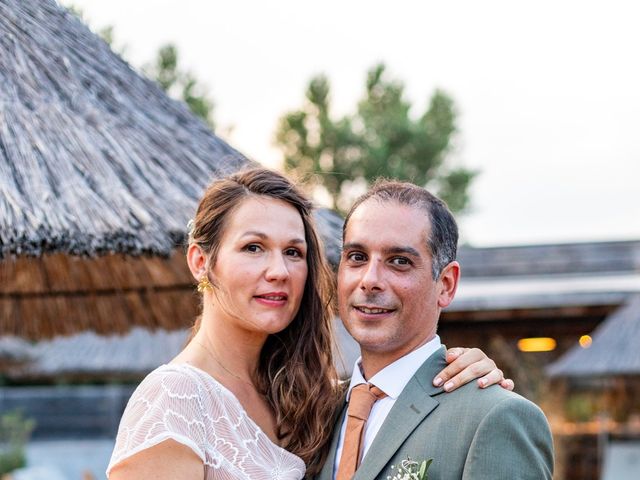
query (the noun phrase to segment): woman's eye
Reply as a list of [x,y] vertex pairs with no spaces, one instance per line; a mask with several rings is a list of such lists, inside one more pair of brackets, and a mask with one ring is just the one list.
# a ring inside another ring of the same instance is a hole
[[352,252],[347,255],[347,259],[350,261],[355,262],[361,262],[365,261],[365,255],[361,253],[357,252]]
[[253,253],[257,253],[261,251],[262,250],[260,246],[256,244],[250,244],[246,246],[245,245],[244,249],[249,252]]
[[295,248],[291,248],[286,250],[285,249],[285,254],[288,256],[299,258],[302,258],[303,256],[301,251]]

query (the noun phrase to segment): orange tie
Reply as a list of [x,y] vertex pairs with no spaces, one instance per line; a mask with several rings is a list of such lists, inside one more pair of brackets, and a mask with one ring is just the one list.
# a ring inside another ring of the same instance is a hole
[[350,480],[353,476],[359,466],[364,434],[364,427],[368,418],[374,403],[378,400],[388,396],[378,388],[370,384],[360,384],[351,389],[350,399],[347,412],[348,418],[345,433],[345,437],[342,452],[336,477],[336,480]]

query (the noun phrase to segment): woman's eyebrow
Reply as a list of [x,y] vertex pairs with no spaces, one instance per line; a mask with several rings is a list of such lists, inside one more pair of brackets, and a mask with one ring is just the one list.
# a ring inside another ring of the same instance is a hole
[[[264,240],[268,238],[268,235],[262,232],[258,231],[257,231],[252,230],[244,232],[241,236],[241,238],[249,236],[256,236]],[[306,239],[297,237],[290,240],[290,243],[295,244],[306,243]]]

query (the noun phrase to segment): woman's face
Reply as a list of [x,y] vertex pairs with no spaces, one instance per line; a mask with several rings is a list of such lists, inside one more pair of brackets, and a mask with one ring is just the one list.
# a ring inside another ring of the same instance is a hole
[[210,276],[214,285],[212,296],[214,313],[220,318],[239,328],[256,333],[272,334],[283,330],[290,324],[299,309],[304,290],[308,269],[306,257],[307,246],[302,218],[293,206],[283,201],[264,196],[252,196],[245,199],[230,216],[221,239],[220,248]]

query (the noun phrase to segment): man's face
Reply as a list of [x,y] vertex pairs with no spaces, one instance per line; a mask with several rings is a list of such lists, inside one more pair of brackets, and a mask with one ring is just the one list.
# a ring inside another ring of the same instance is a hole
[[[401,205],[393,201],[386,202],[370,199],[358,206],[350,218],[345,231],[344,244],[338,275],[338,290],[339,312],[346,328],[361,346],[363,357],[374,355],[379,359],[388,359],[389,363],[418,347],[435,335],[440,310],[452,300],[455,288],[447,290],[441,279],[434,280],[431,272],[432,259],[426,243],[431,229],[428,214],[417,207]],[[455,261],[455,268],[454,283],[457,283],[458,266]]]

